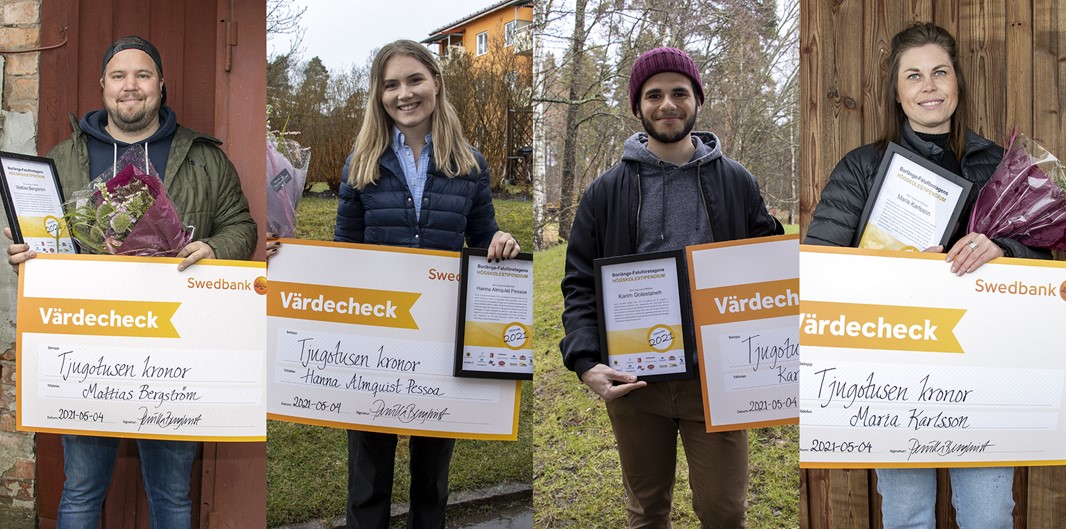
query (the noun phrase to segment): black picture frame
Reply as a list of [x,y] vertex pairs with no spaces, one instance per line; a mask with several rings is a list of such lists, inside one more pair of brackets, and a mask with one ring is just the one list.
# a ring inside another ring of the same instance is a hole
[[694,326],[685,251],[681,250],[627,255],[594,260],[594,269],[597,309],[599,324],[599,340],[602,363],[612,368],[608,346],[608,323],[606,319],[606,305],[604,297],[604,274],[611,265],[624,264],[635,264],[666,259],[673,259],[678,292],[677,302],[681,318],[684,365],[685,370],[664,374],[636,374],[638,380],[650,382],[693,379],[696,375],[696,353],[697,347]]
[[[487,249],[465,248],[461,251],[458,305],[456,324],[456,344],[454,352],[454,362],[453,375],[457,377],[516,380],[533,380],[533,372],[535,348],[530,348],[528,361],[529,365],[528,371],[501,371],[493,365],[483,369],[464,367],[464,357],[466,353],[466,330],[470,269],[472,261],[470,257],[487,257]],[[530,253],[520,253],[517,257],[499,262],[502,264],[518,262],[527,263],[531,274],[533,269],[532,264],[534,256]],[[529,334],[533,332],[533,319],[527,322],[522,322]],[[533,292],[531,287],[529,293],[531,307]],[[530,335],[527,340],[534,338]]]
[[[11,231],[14,244],[26,244],[23,227],[19,223],[19,207],[15,200],[12,190],[8,172],[4,165],[7,160],[13,160],[45,165],[50,172],[49,178],[52,182],[57,195],[57,201],[60,205],[59,211],[54,212],[57,218],[65,225],[63,206],[63,192],[54,161],[50,158],[0,151],[0,198],[3,204],[7,221]],[[77,242],[71,238],[72,253],[79,253]],[[60,250],[57,245],[56,252]]]
[[961,188],[958,199],[955,203],[945,230],[940,236],[938,244],[946,247],[958,221],[966,201],[973,187],[973,183],[945,169],[916,153],[893,142],[889,142],[881,161],[859,223],[860,229],[856,230],[851,246],[857,248],[868,226],[869,219],[882,191],[888,170],[897,155],[909,162],[937,175]]

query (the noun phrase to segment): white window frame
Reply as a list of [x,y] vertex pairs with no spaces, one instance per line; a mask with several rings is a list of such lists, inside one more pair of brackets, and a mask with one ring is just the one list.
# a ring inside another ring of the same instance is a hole
[[509,47],[515,44],[515,40],[517,28],[517,21],[508,21],[504,27],[505,47]]
[[478,56],[486,54],[488,51],[488,32],[481,32],[476,35],[476,55]]

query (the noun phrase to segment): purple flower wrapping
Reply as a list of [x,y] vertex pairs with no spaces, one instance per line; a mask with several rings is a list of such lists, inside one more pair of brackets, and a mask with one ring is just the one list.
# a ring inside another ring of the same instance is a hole
[[175,206],[166,193],[160,180],[146,174],[134,165],[129,165],[106,183],[109,192],[114,192],[117,188],[130,184],[133,180],[141,181],[148,189],[155,200],[142,217],[138,219],[130,232],[113,253],[123,255],[174,257],[192,240],[193,232],[182,224],[180,215]]
[[1066,179],[1060,161],[1035,141],[1024,135],[1015,133],[1001,162],[986,185],[982,188],[974,205],[967,231],[983,233],[990,238],[1012,238],[1028,246],[1066,251]]

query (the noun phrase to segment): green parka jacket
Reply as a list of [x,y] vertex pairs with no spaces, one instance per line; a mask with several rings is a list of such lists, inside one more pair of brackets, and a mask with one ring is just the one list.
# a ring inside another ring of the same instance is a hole
[[[257,226],[250,214],[247,200],[242,190],[240,180],[235,168],[218,146],[222,141],[179,125],[174,135],[164,177],[164,189],[175,205],[184,224],[195,226],[194,240],[202,240],[213,248],[216,258],[241,260],[250,258],[257,242]],[[46,156],[54,159],[64,194],[87,187],[90,179],[87,137],[80,128],[76,116],[70,114],[73,131],[72,137],[55,146]]]

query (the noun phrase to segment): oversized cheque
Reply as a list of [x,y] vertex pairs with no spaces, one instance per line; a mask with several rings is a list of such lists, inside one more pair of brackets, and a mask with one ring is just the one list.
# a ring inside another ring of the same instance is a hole
[[803,467],[915,467],[1058,465],[1066,464],[1066,416],[1063,409],[1063,386],[1066,373],[1062,326],[1066,319],[1066,263],[999,258],[960,278],[950,273],[943,254],[902,253],[802,246],[801,254],[800,462]]
[[109,256],[41,255],[25,264],[20,275],[17,330],[18,428],[22,430],[121,437],[215,441],[265,441],[265,280],[262,262],[203,260],[181,273],[176,268],[181,259]]
[[443,437],[516,440],[520,385],[516,381],[457,378],[453,374],[459,275],[459,254],[454,252],[285,239],[282,250],[269,265],[268,324],[269,417],[277,420],[372,431]]
[[700,357],[700,375],[703,391],[707,431],[724,431],[796,423],[799,356],[797,317],[799,302],[798,237],[794,235],[737,240],[687,247],[693,311]]

